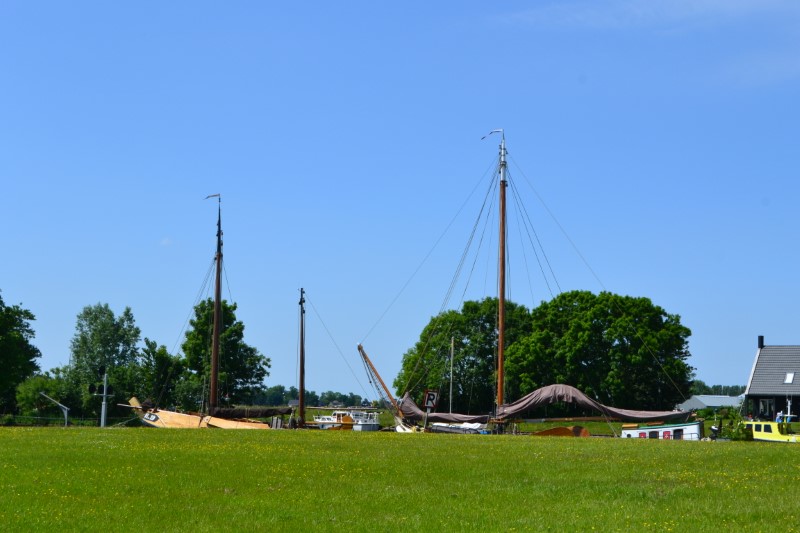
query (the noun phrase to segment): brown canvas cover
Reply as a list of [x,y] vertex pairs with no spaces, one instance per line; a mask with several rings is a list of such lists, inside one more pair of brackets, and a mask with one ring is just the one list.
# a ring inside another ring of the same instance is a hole
[[557,403],[570,403],[599,412],[610,418],[626,421],[637,421],[641,422],[659,420],[679,420],[684,421],[688,419],[690,412],[684,411],[647,411],[623,409],[606,406],[590,398],[579,390],[571,386],[563,384],[556,384],[543,387],[534,391],[512,403],[502,405],[498,411],[498,419],[506,419],[516,417],[521,415],[525,412],[541,405]]
[[[470,423],[479,423],[483,424],[489,421],[489,415],[469,415],[453,413],[440,413],[432,412],[428,417],[429,422],[461,423],[465,422]],[[423,420],[425,413],[410,397],[407,391],[399,403],[400,409],[404,418],[410,420]]]

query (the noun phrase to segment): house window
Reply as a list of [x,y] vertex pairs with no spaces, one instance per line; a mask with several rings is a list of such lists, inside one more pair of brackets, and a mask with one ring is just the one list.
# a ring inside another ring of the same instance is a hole
[[794,379],[795,373],[793,372],[788,372],[785,377],[784,384],[792,384]]

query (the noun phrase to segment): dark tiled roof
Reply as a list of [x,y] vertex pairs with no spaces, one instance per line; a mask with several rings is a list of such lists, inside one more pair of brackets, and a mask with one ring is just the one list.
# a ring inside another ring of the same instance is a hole
[[[800,346],[765,346],[758,351],[748,386],[747,395],[800,395]],[[794,381],[790,384],[784,383],[788,373],[794,373]]]

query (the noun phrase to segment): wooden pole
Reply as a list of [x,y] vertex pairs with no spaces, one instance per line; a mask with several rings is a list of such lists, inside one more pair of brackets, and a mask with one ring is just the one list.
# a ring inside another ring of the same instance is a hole
[[505,281],[506,259],[506,190],[507,186],[506,175],[506,155],[504,135],[500,145],[500,158],[499,169],[500,173],[499,210],[499,245],[498,278],[498,321],[497,370],[497,409],[504,403],[504,374],[505,312]]
[[304,296],[304,290],[302,287],[300,290],[300,347],[299,360],[299,386],[298,427],[303,427],[305,420],[305,401],[304,396],[305,382],[305,330],[304,326],[305,318],[304,319],[305,312],[304,305],[305,301]]
[[216,265],[215,288],[213,315],[212,350],[211,359],[210,385],[209,406],[209,414],[213,415],[218,405],[218,389],[219,357],[221,326],[221,282],[222,248],[221,211],[221,197],[218,197],[218,218],[217,247],[215,259]]

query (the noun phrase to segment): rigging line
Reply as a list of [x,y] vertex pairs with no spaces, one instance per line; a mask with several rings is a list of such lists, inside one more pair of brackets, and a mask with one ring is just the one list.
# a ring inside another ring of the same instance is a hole
[[[609,292],[605,285],[590,265],[569,235],[555,216],[536,189],[534,187],[523,171],[512,158],[512,162],[520,171],[523,177],[540,202],[574,250],[589,271],[604,291]],[[686,397],[659,360],[653,351],[645,341],[637,329],[634,329],[634,335],[638,338],[673,386],[685,401]],[[619,312],[624,312],[618,302],[613,302]]]
[[[479,223],[483,220],[483,229],[480,234],[476,252],[473,259],[471,268],[460,299],[459,308],[463,305],[470,282],[475,272],[478,261],[480,257],[480,251],[483,246],[492,216],[493,208],[497,194],[497,185],[499,176],[499,172],[494,174],[492,181],[490,183],[482,206],[463,254],[445,301],[442,306],[439,314],[437,318],[441,316],[447,303],[452,296],[452,292],[463,268],[463,264],[469,254],[469,250],[472,246]],[[416,373],[419,366],[423,361],[423,357],[431,340],[438,328],[434,327],[427,339],[415,366],[406,384],[406,391],[408,391],[411,380]],[[414,390],[431,371],[431,366],[427,365],[426,370],[417,380],[414,385],[410,390]],[[486,272],[487,278],[489,269],[487,265]],[[444,333],[449,334],[450,328]],[[487,262],[490,260],[487,254]],[[489,208],[485,209],[488,204]],[[484,210],[486,213],[484,217]]]
[[[534,297],[533,287],[533,283],[531,279],[529,262],[528,261],[527,254],[524,246],[521,246],[522,255],[525,268],[525,272],[528,282],[529,289],[531,301],[531,307],[533,307]],[[517,223],[517,229],[519,236],[521,242],[524,242],[522,238],[521,224]],[[542,267],[538,259],[538,255],[534,248],[534,253],[538,263],[541,271]],[[545,277],[545,284],[549,287],[549,283]],[[516,216],[519,222],[519,214],[517,211]]]
[[[476,259],[473,270],[477,264],[477,254],[482,246],[486,232],[489,226],[489,222],[493,217],[494,208],[498,203],[499,186],[497,189],[493,189],[494,193],[490,204],[490,210],[487,214],[485,225],[477,253],[476,254]],[[489,281],[489,276],[492,271],[489,265],[493,257],[491,253],[486,253],[486,263],[484,267],[484,273],[483,288],[481,292],[484,296],[488,293],[487,288]],[[491,232],[489,235],[487,250],[496,249],[493,245],[495,233]],[[494,257],[495,261],[498,260],[496,254]],[[466,294],[466,286],[465,289],[463,299]],[[499,178],[499,171],[496,176]],[[496,285],[494,289],[498,289]]]
[[[516,188],[513,184],[511,187],[515,205],[517,206],[517,217],[522,223],[517,225],[521,240],[522,237],[520,226],[524,226],[526,233],[544,281],[551,296],[554,297],[553,291],[533,239],[530,234],[532,230],[536,238],[536,242],[541,250],[546,262],[550,266],[549,262],[536,232],[532,225]],[[551,266],[550,268],[551,275],[559,289],[559,293],[561,291]],[[530,283],[530,275],[528,271],[529,283]],[[531,294],[532,298],[532,306],[533,304],[533,294]],[[523,256],[524,254],[524,248],[523,246]]]
[[181,337],[185,331],[197,306],[201,299],[204,292],[207,292],[207,290],[214,267],[215,259],[212,259],[211,263],[203,281],[196,295],[191,309],[189,312],[177,339],[170,354],[176,353],[177,346],[181,341]]
[[[170,353],[168,352],[171,358],[175,354],[182,337],[201,298],[204,291],[207,292],[207,288],[210,284],[210,280],[215,264],[215,257],[211,262],[204,279],[195,297],[194,302],[186,318]],[[163,384],[158,396],[157,402],[156,406],[160,404],[169,382],[169,380],[174,370],[176,363],[173,361],[167,374],[167,378]]]
[[383,319],[427,261],[456,220],[488,172],[488,168],[473,188],[456,213],[452,218],[423,259],[386,308],[375,323],[363,338],[361,344],[365,341]]
[[220,262],[222,263],[222,269],[225,280],[226,288],[228,289],[229,297],[229,302],[233,304],[234,301],[231,290],[230,285],[227,274],[227,271],[224,260]]
[[[495,174],[484,197],[484,201],[482,205],[479,213],[475,221],[466,245],[463,251],[457,267],[447,291],[445,297],[437,315],[434,319],[434,324],[425,342],[415,365],[407,380],[404,391],[408,391],[410,384],[420,365],[423,361],[424,355],[427,351],[429,343],[438,330],[438,322],[441,318],[441,316],[451,299],[465,262],[469,255],[469,251],[472,246],[473,241],[487,205],[492,205],[489,201],[491,193],[494,189],[494,184],[497,178],[497,174]],[[463,304],[463,300],[470,280],[475,267],[475,262],[473,262],[473,267],[462,295],[461,303]],[[426,371],[417,381],[414,386],[415,389],[427,374]],[[478,249],[480,250],[483,239],[483,234],[486,230],[484,225],[484,230],[479,241]],[[476,261],[478,256],[476,252]]]
[[310,300],[306,292],[306,302],[309,303],[314,313],[317,317],[334,345],[339,353],[340,356],[348,368],[361,389],[366,394],[366,390],[358,378],[355,372],[345,357],[342,351],[325,323],[314,305],[313,301]]
[[[556,275],[537,232],[529,214],[526,206],[524,202],[522,202],[522,196],[514,183],[512,183],[512,193],[515,197],[515,201],[520,206],[527,224],[526,229],[530,227],[530,232],[532,232],[541,251],[554,282],[558,288],[558,292],[561,293],[562,291]],[[551,295],[553,294],[551,290]]]
[[517,167],[525,180],[543,207],[562,233],[578,256],[595,279],[604,290],[607,290],[602,281],[592,268],[569,235],[539,193],[533,186],[531,182],[512,157],[515,167]]
[[[475,268],[484,240],[493,208],[493,203],[488,200],[494,200],[495,196],[491,193],[495,190],[495,184],[497,180],[497,175],[490,184],[482,206],[473,226],[473,228],[447,293],[445,300],[440,309],[440,313],[444,310],[452,296],[453,291],[461,274],[464,264],[469,254],[469,250],[472,246],[481,219],[484,219],[483,229],[480,236],[471,269],[466,281],[465,286],[459,306],[463,303],[466,292],[475,270]],[[482,217],[485,209],[486,211],[486,218]],[[485,208],[489,206],[488,210]]]

